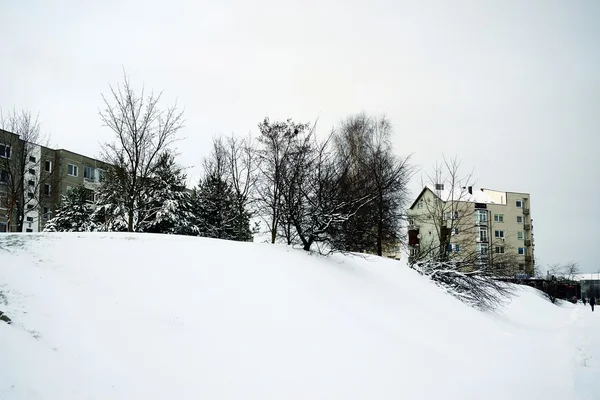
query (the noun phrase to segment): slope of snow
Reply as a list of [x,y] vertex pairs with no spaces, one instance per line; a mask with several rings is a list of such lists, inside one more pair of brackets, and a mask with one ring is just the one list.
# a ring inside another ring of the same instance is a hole
[[13,325],[0,324],[0,399],[163,399],[167,398],[254,399],[567,399],[594,393],[594,378],[600,370],[593,355],[598,353],[598,341],[590,341],[585,331],[600,328],[598,315],[576,306],[555,307],[530,288],[517,288],[518,295],[504,309],[485,314],[463,305],[398,261],[337,255],[325,258],[282,246],[174,236],[89,233],[85,234],[0,235],[0,309],[12,318]]

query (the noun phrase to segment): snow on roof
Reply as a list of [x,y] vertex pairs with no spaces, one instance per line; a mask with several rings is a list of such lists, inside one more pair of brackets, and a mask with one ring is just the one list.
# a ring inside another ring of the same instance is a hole
[[472,194],[469,193],[467,188],[462,189],[460,188],[455,188],[454,190],[445,188],[441,190],[436,189],[434,185],[426,185],[427,188],[435,194],[442,200],[446,202],[451,201],[459,201],[479,203],[494,204],[502,204],[495,201],[489,196],[481,190],[473,190]]
[[585,274],[577,274],[573,276],[573,280],[577,281],[586,280],[600,280],[600,276],[599,273],[587,273]]

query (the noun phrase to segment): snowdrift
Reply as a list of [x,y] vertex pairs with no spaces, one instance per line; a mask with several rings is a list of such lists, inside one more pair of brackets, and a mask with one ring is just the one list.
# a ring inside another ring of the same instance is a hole
[[13,325],[0,323],[0,399],[340,399],[573,399],[574,348],[565,335],[573,309],[553,306],[532,289],[520,288],[510,304],[494,313],[483,313],[463,305],[398,261],[337,255],[324,257],[277,245],[230,242],[210,239],[161,235],[73,234],[1,235],[0,245],[0,309],[12,318]]

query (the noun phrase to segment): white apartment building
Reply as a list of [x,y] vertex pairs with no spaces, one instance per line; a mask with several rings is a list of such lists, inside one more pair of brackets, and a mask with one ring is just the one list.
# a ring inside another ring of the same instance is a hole
[[482,188],[474,191],[472,187],[458,188],[445,188],[443,184],[425,186],[408,211],[409,222],[408,231],[409,259],[415,260],[441,256],[458,261],[470,258],[481,264],[489,264],[508,275],[534,275],[534,238],[530,204],[530,195],[526,193],[507,192]]

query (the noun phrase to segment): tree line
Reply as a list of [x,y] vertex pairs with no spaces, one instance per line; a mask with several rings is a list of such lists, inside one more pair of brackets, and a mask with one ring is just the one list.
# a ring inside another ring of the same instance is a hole
[[279,241],[300,246],[305,250],[363,252],[381,255],[398,251],[403,236],[401,226],[409,196],[408,183],[415,170],[409,156],[399,157],[392,146],[393,129],[389,119],[362,114],[350,116],[326,134],[318,134],[316,123],[300,122],[291,119],[276,121],[265,118],[259,123],[257,136],[217,136],[203,161],[202,176],[196,186],[186,189],[186,173],[178,163],[174,147],[184,123],[184,114],[176,105],[163,107],[160,94],[137,93],[126,76],[123,83],[111,88],[99,112],[102,122],[112,131],[114,140],[103,146],[102,159],[110,166],[93,207],[88,206],[84,188],[75,188],[65,195],[56,214],[45,226],[46,231],[116,231],[168,233],[247,241],[264,225],[271,243]]

